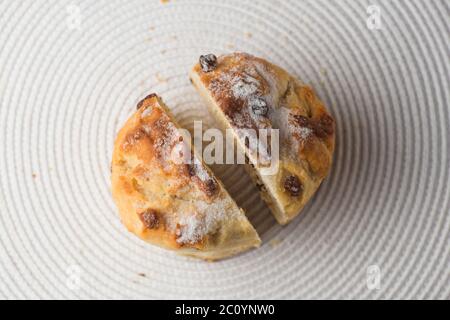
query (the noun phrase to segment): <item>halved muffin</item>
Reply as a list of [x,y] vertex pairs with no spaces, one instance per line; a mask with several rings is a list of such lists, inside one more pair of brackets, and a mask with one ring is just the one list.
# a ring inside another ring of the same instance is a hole
[[[278,222],[284,225],[298,214],[315,192],[328,173],[331,166],[335,140],[335,127],[333,119],[312,89],[279,67],[264,60],[245,53],[234,53],[221,56],[217,58],[212,54],[201,56],[199,61],[190,72],[191,81],[207,102],[210,113],[214,116],[221,127],[232,130],[240,151],[245,153],[248,159],[247,170],[261,191],[261,195],[271,209]],[[242,133],[249,129],[257,131],[264,129],[279,129],[278,154],[273,153],[268,143],[249,143],[248,136]],[[265,153],[271,162],[277,162],[277,168],[269,174],[263,173],[268,163],[260,160]],[[261,145],[267,149],[261,154]]]
[[258,246],[260,242],[259,237],[242,210],[235,203],[219,181],[192,150],[190,141],[184,137],[167,107],[155,93],[148,96],[137,105],[138,109],[128,120],[120,131],[115,141],[112,164],[112,192],[123,222],[128,229],[142,239],[165,248],[176,250],[178,253],[208,260],[221,259]]

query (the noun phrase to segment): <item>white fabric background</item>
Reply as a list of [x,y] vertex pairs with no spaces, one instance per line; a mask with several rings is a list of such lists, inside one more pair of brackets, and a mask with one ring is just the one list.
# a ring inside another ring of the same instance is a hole
[[[349,1],[168,1],[25,1],[0,0],[0,298],[437,298],[450,299],[450,122],[449,1]],[[313,86],[335,116],[337,124],[337,145],[332,173],[299,218],[284,228],[276,224],[241,168],[223,166],[214,168],[260,232],[264,243],[261,248],[222,262],[208,263],[179,256],[146,244],[127,232],[121,224],[110,195],[109,168],[114,135],[139,100],[152,91],[161,94],[182,124],[191,129],[193,119],[202,119],[213,126],[202,102],[188,81],[187,72],[201,53],[221,53],[239,50],[250,52],[279,64]],[[370,4],[380,7],[381,29],[367,28],[368,8]],[[380,288],[373,290],[371,268],[379,269]]]

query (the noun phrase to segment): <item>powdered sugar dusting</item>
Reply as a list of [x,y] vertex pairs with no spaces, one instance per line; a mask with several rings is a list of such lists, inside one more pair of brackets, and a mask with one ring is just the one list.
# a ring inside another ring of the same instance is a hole
[[294,131],[298,134],[301,139],[305,140],[310,136],[314,133],[313,132],[312,129],[305,127],[294,127],[293,131]]
[[180,227],[178,231],[178,237],[176,241],[181,244],[191,243],[192,244],[199,242],[202,238],[202,234],[204,234],[206,230],[206,226],[200,221],[202,220],[192,214],[190,215],[182,216],[179,221]]
[[167,114],[162,113],[159,119],[154,122],[151,126],[146,124],[142,125],[148,127],[145,131],[152,136],[153,143],[153,147],[164,169],[169,169],[170,163],[178,164],[184,159],[180,153],[184,150],[182,143],[183,139],[179,130],[171,120]]
[[210,83],[209,88],[213,93],[224,95],[247,102],[255,98],[259,98],[263,97],[261,78],[266,78],[260,74],[257,69],[264,70],[260,67],[257,67],[257,64],[251,60],[247,60],[231,68],[220,74],[216,80]]
[[234,126],[238,128],[270,128],[270,124],[266,116],[274,106],[273,90],[277,88],[273,86],[274,80],[269,71],[259,62],[248,57],[251,56],[244,54],[235,54],[230,56],[237,63],[232,67],[224,70],[215,78],[209,83],[209,89],[215,97],[232,99],[233,100],[225,102],[230,105],[232,110],[228,115]]
[[[273,127],[280,129],[280,139],[286,141],[293,141],[293,148],[288,151],[298,154],[299,142],[296,137],[302,140],[306,140],[314,133],[311,129],[307,127],[302,127],[290,121],[291,110],[288,107],[280,106],[276,111],[272,113],[270,117],[271,121]],[[286,148],[288,145],[284,143],[281,143],[281,146]]]
[[208,203],[200,200],[195,202],[193,212],[183,213],[179,215],[179,226],[177,242],[181,244],[194,244],[202,240],[206,236],[212,234],[218,230],[222,222],[227,219],[232,219],[241,218],[234,209],[231,213],[229,210],[233,203],[227,198],[222,198],[212,203]]
[[233,115],[233,125],[237,127],[238,128],[243,128],[252,127],[249,125],[251,122],[251,118],[248,113],[236,113],[234,114]]
[[281,135],[280,133],[280,138],[285,139],[289,138],[288,137],[289,130],[286,130],[286,126],[288,125],[288,122],[290,110],[285,107],[281,106],[276,110],[277,111],[270,114],[270,118],[272,125],[273,128],[277,128],[280,129]]
[[240,99],[249,99],[253,96],[257,94],[261,85],[257,79],[246,73],[239,76],[235,76],[232,81],[231,89],[235,98]]
[[259,62],[255,62],[255,68],[260,76],[266,81],[268,88],[268,90],[265,95],[266,102],[270,105],[271,105],[275,108],[277,107],[276,104],[276,98],[275,96],[278,91],[277,86],[277,80],[273,73],[268,70],[264,65]]
[[[282,143],[281,147],[286,149],[287,152],[297,154],[299,144],[299,140],[307,140],[313,133],[310,128],[300,126],[290,122],[289,117],[291,109],[283,105],[279,105],[283,101],[280,97],[281,93],[286,91],[286,88],[280,88],[285,84],[279,82],[278,78],[269,65],[264,64],[259,60],[248,55],[238,53],[221,58],[224,59],[231,59],[234,66],[228,69],[224,69],[217,77],[210,82],[209,88],[214,96],[231,98],[241,102],[243,102],[242,107],[237,102],[238,108],[232,110],[228,115],[233,126],[237,129],[267,129],[272,128],[280,130],[280,138],[289,143]],[[251,140],[250,147],[259,145],[257,136],[240,134],[241,140],[244,135],[246,139]],[[226,101],[227,104],[231,104],[235,101]]]
[[189,144],[182,139],[179,138],[178,140],[173,147],[171,151],[171,161],[175,164],[181,164],[188,163],[188,162],[190,158],[190,148]]
[[205,182],[211,179],[211,176],[197,157],[194,157],[193,162],[193,164],[196,176],[203,182]]

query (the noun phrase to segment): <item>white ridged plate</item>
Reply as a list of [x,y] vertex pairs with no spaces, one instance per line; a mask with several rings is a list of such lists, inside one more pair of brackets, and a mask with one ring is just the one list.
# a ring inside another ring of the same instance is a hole
[[[450,40],[450,1],[197,1],[28,1],[0,0],[0,298],[437,298],[450,299]],[[274,61],[313,86],[329,108],[337,121],[337,143],[332,172],[300,217],[284,228],[276,224],[241,168],[219,166],[214,168],[261,234],[263,247],[225,261],[205,264],[146,244],[127,232],[121,224],[110,194],[110,161],[114,136],[140,99],[150,92],[160,93],[183,125],[191,129],[193,119],[203,119],[209,126],[213,125],[200,98],[189,83],[187,73],[200,54],[245,51]],[[381,29],[368,29],[369,4],[380,8]]]

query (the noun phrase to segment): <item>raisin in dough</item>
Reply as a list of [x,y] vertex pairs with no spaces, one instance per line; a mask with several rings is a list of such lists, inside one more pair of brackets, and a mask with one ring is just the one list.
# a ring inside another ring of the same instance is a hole
[[[216,57],[212,55],[201,56],[199,63],[194,66],[190,73],[190,77],[195,87],[207,102],[210,112],[222,127],[232,129],[239,148],[244,151],[249,160],[247,170],[261,191],[261,195],[268,205],[279,223],[286,224],[298,214],[315,192],[328,173],[331,166],[335,140],[333,119],[311,88],[307,86],[281,68],[261,59],[245,53],[235,53]],[[250,144],[245,143],[243,136],[238,133],[240,129],[279,129],[279,169],[273,174],[268,175],[262,174],[261,164]]]
[[[112,193],[119,210],[122,221],[128,229],[142,239],[156,245],[173,250],[181,254],[211,260],[221,259],[258,246],[260,242],[258,235],[247,219],[244,213],[231,198],[222,185],[192,151],[190,143],[184,138],[166,107],[160,98],[152,94],[138,104],[138,109],[128,120],[118,134],[114,146],[112,165]],[[193,159],[188,163],[182,161],[186,159]]]

